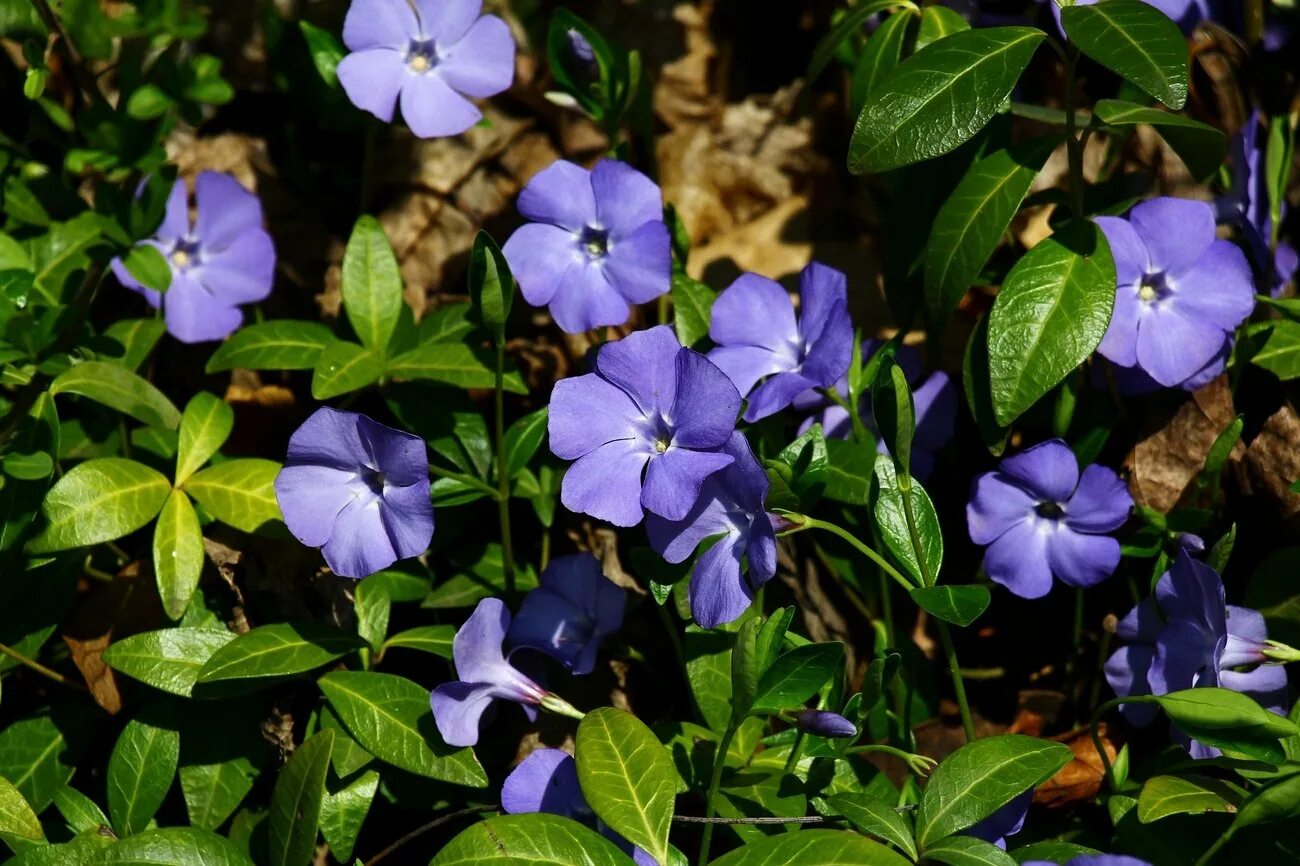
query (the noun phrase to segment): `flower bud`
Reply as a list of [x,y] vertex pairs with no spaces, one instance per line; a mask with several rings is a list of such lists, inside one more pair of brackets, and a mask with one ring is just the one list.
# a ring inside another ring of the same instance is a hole
[[806,709],[794,714],[793,719],[796,726],[801,731],[818,736],[830,738],[850,738],[857,735],[857,728],[850,720],[836,713],[827,711]]

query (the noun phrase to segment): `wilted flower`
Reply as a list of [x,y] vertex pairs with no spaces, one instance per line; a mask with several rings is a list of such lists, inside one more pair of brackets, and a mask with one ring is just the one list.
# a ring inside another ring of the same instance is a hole
[[508,642],[515,648],[525,647],[542,651],[554,657],[575,674],[587,674],[593,671],[598,650],[603,639],[622,626],[625,592],[605,576],[600,561],[587,552],[553,559],[541,574],[540,585],[526,596],[508,632]]
[[[1153,866],[1147,861],[1124,855],[1100,854],[1078,855],[1069,861],[1063,866]],[[1050,861],[1027,861],[1021,866],[1057,866]]]
[[839,714],[824,710],[804,709],[793,714],[792,718],[796,728],[806,733],[826,738],[851,738],[857,736],[857,727],[850,720]]
[[581,790],[574,759],[562,750],[542,747],[530,753],[508,776],[502,786],[501,801],[503,811],[509,814],[543,813],[559,815],[594,828],[632,856],[638,866],[656,866],[656,861],[646,852],[632,845],[602,822],[590,808]]
[[168,332],[183,342],[192,343],[222,339],[239,328],[243,318],[239,305],[263,300],[271,293],[276,259],[273,242],[264,228],[259,199],[228,174],[204,170],[195,181],[196,219],[190,220],[188,192],[184,180],[177,180],[168,198],[164,219],[152,238],[139,242],[159,249],[171,269],[171,283],[165,294],[146,288],[128,272],[121,259],[114,259],[110,267],[123,286],[143,295],[153,308],[162,307]]
[[495,15],[480,15],[482,0],[414,0],[414,10],[408,0],[353,0],[344,22],[343,41],[351,52],[337,64],[339,82],[354,105],[389,123],[400,97],[402,116],[413,133],[422,138],[458,135],[478,123],[483,115],[468,98],[487,98],[508,89],[514,77],[515,43],[505,22]]
[[639,523],[644,509],[674,521],[685,517],[697,500],[703,479],[733,462],[731,454],[717,450],[733,432],[741,398],[727,377],[702,355],[681,346],[667,325],[633,333],[599,349],[594,373],[560,380],[553,389],[548,422],[551,452],[562,459],[575,460],[564,476],[560,498],[566,508],[626,527]]
[[560,328],[568,333],[578,333],[596,327],[622,324],[629,317],[630,305],[651,301],[670,289],[671,246],[659,187],[645,175],[623,163],[606,158],[589,171],[560,159],[533,177],[518,197],[518,211],[530,222],[513,232],[502,250],[526,300],[534,306],[546,306]]
[[1222,352],[1233,331],[1254,309],[1254,294],[1251,271],[1243,253],[1233,243],[1216,239],[1213,209],[1205,202],[1165,197],[1139,203],[1126,218],[1096,217],[1109,243],[1117,271],[1117,294],[1112,320],[1097,351],[1120,367],[1139,367],[1164,387],[1176,387],[1201,371]]
[[431,694],[431,707],[439,732],[446,743],[455,746],[473,746],[478,742],[480,718],[496,699],[518,702],[530,720],[536,720],[536,709],[548,695],[546,691],[512,666],[503,655],[502,645],[512,619],[503,602],[495,598],[487,598],[480,601],[474,611],[457,632],[453,642],[453,660],[458,681],[441,684]]
[[[705,481],[695,504],[682,520],[672,521],[652,515],[647,518],[646,530],[651,546],[670,563],[681,563],[690,557],[705,538],[720,536],[698,559],[693,570],[689,590],[692,615],[697,624],[708,629],[735,620],[747,609],[757,588],[772,578],[776,569],[776,541],[772,524],[762,507],[770,484],[743,434],[736,431],[721,450],[734,462]],[[747,562],[748,578],[742,571]]]
[[1088,588],[1114,573],[1120,558],[1120,543],[1108,535],[1125,523],[1134,501],[1115,472],[1101,465],[1088,465],[1080,475],[1075,455],[1061,439],[1046,441],[1002,461],[997,470],[977,476],[966,512],[970,537],[975,544],[988,545],[983,562],[989,577],[1022,598],[1039,598],[1050,592],[1053,575],[1072,586]]
[[[1300,265],[1296,250],[1288,244],[1280,243],[1273,250],[1271,243],[1273,227],[1265,166],[1266,150],[1259,141],[1261,114],[1256,109],[1232,141],[1233,183],[1230,192],[1216,202],[1220,219],[1238,225],[1257,273],[1261,275],[1263,284],[1274,297],[1279,296]],[[1286,199],[1282,203],[1282,216],[1286,216]]]
[[789,294],[777,282],[752,273],[742,275],[720,294],[712,307],[710,337],[718,345],[708,356],[749,400],[744,419],[753,422],[778,412],[809,389],[832,386],[847,370],[852,356],[853,328],[848,315],[845,274],[813,261],[801,272],[801,315],[797,318]]
[[1033,797],[1033,788],[1008,802],[989,816],[965,831],[966,834],[990,843],[1003,850],[1007,847],[1006,838],[1021,832]]
[[421,438],[380,424],[363,415],[322,407],[310,416],[290,437],[285,465],[274,482],[278,502],[288,528],[305,546],[320,547],[328,565],[339,576],[361,578],[385,568],[395,561],[419,555],[428,547],[434,528],[426,448]]
[[[1118,696],[1161,694],[1198,687],[1222,687],[1247,694],[1272,711],[1282,714],[1288,680],[1283,667],[1266,664],[1267,630],[1263,616],[1255,610],[1226,604],[1223,584],[1213,568],[1192,558],[1184,551],[1179,551],[1172,567],[1158,580],[1153,598],[1144,600],[1120,621],[1116,634],[1131,644],[1115,652],[1105,664],[1106,677]],[[1154,704],[1121,704],[1121,712],[1135,725],[1144,726],[1153,722],[1158,709]],[[1218,756],[1218,750],[1192,740],[1187,748],[1195,758]],[[1235,669],[1256,664],[1249,672]]]

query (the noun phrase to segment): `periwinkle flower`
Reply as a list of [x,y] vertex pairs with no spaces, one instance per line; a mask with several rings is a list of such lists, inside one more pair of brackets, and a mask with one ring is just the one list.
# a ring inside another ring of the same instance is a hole
[[352,0],[344,23],[343,40],[350,52],[337,65],[338,80],[351,101],[358,107],[389,123],[399,100],[404,121],[415,135],[422,138],[458,135],[478,123],[482,113],[468,98],[488,98],[509,88],[514,78],[515,43],[505,22],[495,15],[481,15],[482,0],[414,0],[414,9],[408,0]]
[[849,738],[856,737],[858,732],[853,722],[841,715],[830,711],[810,709],[806,709],[795,712],[792,716],[795,727],[802,732],[826,738]]
[[312,414],[290,437],[285,465],[274,482],[277,499],[287,527],[304,545],[319,547],[334,574],[359,579],[387,567],[395,561],[419,555],[428,547],[434,528],[426,447],[421,438],[380,424],[363,415],[322,407]]
[[657,866],[656,861],[646,852],[634,846],[602,822],[586,802],[577,774],[576,763],[570,755],[560,749],[542,748],[533,751],[508,775],[502,786],[501,797],[502,810],[509,814],[547,813],[565,817],[595,829],[633,857],[637,866]]
[[974,543],[987,546],[983,564],[989,577],[1022,598],[1041,598],[1051,590],[1053,575],[1073,587],[1090,587],[1112,575],[1120,560],[1120,544],[1108,534],[1118,529],[1127,519],[1134,502],[1115,471],[1092,463],[1080,473],[1076,457],[1063,440],[1053,439],[1034,446],[1002,461],[997,470],[976,477],[967,511],[969,534]]
[[501,599],[487,598],[482,600],[458,631],[453,642],[453,661],[458,681],[441,684],[430,694],[431,709],[439,732],[446,743],[455,746],[473,746],[478,742],[481,718],[496,699],[518,702],[531,722],[536,719],[536,709],[549,693],[510,664],[503,653],[503,644],[512,618]]
[[630,306],[651,301],[670,289],[671,245],[659,187],[645,175],[622,162],[605,158],[590,171],[560,159],[533,177],[519,195],[517,207],[528,222],[513,233],[502,249],[525,299],[533,306],[547,306],[557,325],[566,333],[578,333],[597,327],[623,324],[630,314]]
[[[1283,713],[1288,678],[1282,666],[1266,664],[1267,630],[1263,616],[1255,610],[1226,604],[1223,584],[1213,568],[1192,558],[1184,551],[1179,551],[1172,567],[1158,580],[1153,598],[1145,599],[1119,622],[1116,635],[1130,643],[1113,654],[1105,665],[1106,678],[1118,696],[1161,694],[1199,687],[1222,687],[1247,694],[1275,713]],[[1120,710],[1133,725],[1146,726],[1155,719],[1158,707],[1151,704],[1122,704]],[[1215,757],[1219,750],[1192,740],[1188,747],[1194,758]],[[1236,668],[1253,665],[1253,669],[1242,671]]]
[[1235,328],[1250,315],[1255,303],[1251,269],[1242,251],[1228,241],[1216,239],[1213,208],[1204,202],[1166,197],[1145,201],[1133,208],[1127,219],[1100,216],[1095,220],[1107,237],[1117,270],[1117,296],[1111,321],[1097,351],[1120,367],[1139,367],[1164,387],[1176,387],[1198,373],[1222,353]]
[[677,522],[652,515],[647,518],[646,529],[650,545],[670,563],[685,562],[705,539],[718,535],[716,542],[697,558],[688,591],[692,615],[697,624],[707,629],[736,620],[747,609],[757,588],[772,578],[776,570],[776,540],[772,523],[763,507],[770,484],[742,433],[735,431],[722,450],[734,462],[706,480],[692,509]]
[[589,79],[595,80],[600,74],[599,64],[594,47],[584,35],[576,29],[569,29],[566,34],[569,54],[579,71]]
[[562,481],[561,500],[565,507],[627,528],[640,522],[645,510],[672,520],[682,520],[697,501],[703,480],[733,462],[732,454],[717,449],[732,435],[741,398],[726,376],[701,354],[680,346],[670,327],[658,326],[604,345],[597,354],[594,373],[563,379],[553,389],[548,424],[551,451],[560,458],[573,461]]
[[966,834],[990,843],[1003,850],[1007,847],[1006,838],[1016,834],[1022,830],[1033,796],[1033,788],[1019,795],[1001,807],[992,814],[964,832]]
[[712,308],[710,336],[718,346],[709,352],[709,359],[727,374],[738,390],[749,398],[744,418],[751,423],[780,411],[809,389],[832,386],[847,370],[852,356],[853,332],[847,309],[846,277],[841,272],[813,261],[802,271],[800,283],[801,314],[797,317],[789,294],[777,282],[752,273],[743,274],[718,296]]
[[188,191],[184,180],[177,179],[168,198],[164,218],[153,237],[139,243],[155,247],[167,261],[172,274],[169,288],[163,294],[145,287],[128,272],[121,259],[114,259],[110,267],[122,285],[143,295],[153,308],[162,308],[168,332],[185,344],[222,339],[238,329],[244,317],[238,305],[261,301],[271,294],[276,258],[273,242],[263,227],[262,208],[257,196],[245,189],[232,175],[204,170],[195,180],[196,218],[190,219]]
[[600,561],[588,552],[553,559],[541,574],[538,588],[528,593],[510,627],[507,638],[512,647],[535,649],[549,654],[575,674],[586,675],[594,669],[597,653],[602,641],[622,626],[625,592],[604,575]]
[[[1279,243],[1274,251],[1271,244],[1273,226],[1265,167],[1266,149],[1259,140],[1262,114],[1256,109],[1232,140],[1233,183],[1230,192],[1216,202],[1220,219],[1238,225],[1255,269],[1272,296],[1279,296],[1300,266],[1300,260],[1295,249],[1286,243]],[[1283,200],[1283,219],[1286,214],[1286,204]]]
[[[1102,854],[1077,855],[1063,866],[1153,866],[1147,861],[1124,855]],[[1050,861],[1027,861],[1021,866],[1057,866]]]

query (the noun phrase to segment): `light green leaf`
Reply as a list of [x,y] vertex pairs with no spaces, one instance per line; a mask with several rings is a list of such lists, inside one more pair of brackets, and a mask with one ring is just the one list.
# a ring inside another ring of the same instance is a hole
[[224,444],[233,429],[234,419],[233,409],[226,402],[207,392],[200,392],[191,399],[183,412],[180,426],[175,483],[180,486],[195,472],[199,470]]
[[335,858],[344,863],[351,857],[356,840],[373,801],[381,777],[377,771],[369,770],[336,793],[331,794],[327,792],[321,804],[320,829]]
[[484,324],[499,331],[503,329],[509,315],[515,292],[515,283],[507,261],[493,238],[486,231],[480,231],[476,237],[472,248],[468,275],[470,295]]
[[804,830],[797,833],[785,834],[750,843],[713,861],[711,866],[777,866],[781,864],[806,864],[818,866],[908,866],[908,861],[890,849],[855,832],[838,830]]
[[186,494],[179,490],[172,490],[159,515],[153,538],[153,560],[156,582],[164,610],[171,619],[178,620],[184,613],[199,583],[205,554],[201,530],[197,514]]
[[1268,763],[1279,764],[1285,759],[1285,752],[1279,740],[1300,733],[1294,723],[1261,707],[1253,698],[1238,692],[1218,687],[1203,687],[1174,692],[1153,697],[1178,728],[1191,737],[1207,745],[1236,752]]
[[336,340],[329,328],[320,323],[292,320],[279,320],[253,324],[240,329],[222,344],[209,359],[205,368],[206,373],[222,372],[239,368],[258,370],[299,370],[315,368],[322,350]]
[[223,630],[199,628],[169,628],[138,634],[116,640],[104,651],[103,658],[110,667],[161,690],[184,697],[189,697],[200,671],[214,653],[237,637],[233,633]]
[[85,361],[69,368],[56,376],[49,389],[52,395],[71,393],[93,400],[132,417],[147,425],[173,430],[177,429],[181,416],[175,406],[154,386],[123,366],[105,361]]
[[923,486],[916,479],[911,479],[909,496],[925,563],[923,568],[913,547],[904,500],[892,461],[883,459],[876,462],[877,498],[873,513],[882,540],[892,555],[915,581],[921,584],[937,581],[942,567],[944,554],[943,535],[935,508]]
[[955,33],[971,29],[969,22],[954,10],[941,6],[928,6],[923,8],[914,50],[919,51],[929,45]]
[[158,472],[142,464],[122,458],[111,457],[90,460],[73,467],[46,494],[42,508],[45,523],[40,532],[27,543],[27,552],[34,554],[50,553],[121,538],[145,526],[161,509],[171,491],[171,484]]
[[[347,52],[340,40],[334,33],[315,26],[305,20],[299,20],[298,23],[315,67],[322,80],[330,87],[338,87],[337,65]],[[339,860],[347,860],[345,855]]]
[[1003,104],[1046,33],[1032,27],[977,28],[957,33],[926,47],[902,63],[873,89],[859,115],[850,145],[848,164],[852,174],[877,173],[947,154],[975,135]]
[[827,798],[829,804],[835,812],[843,816],[855,827],[863,832],[880,838],[894,845],[912,860],[916,859],[918,854],[909,820],[895,810],[893,804],[864,792],[835,794]]
[[99,806],[92,799],[71,786],[64,786],[54,794],[53,803],[70,828],[78,833],[110,826],[110,821]]
[[384,645],[384,651],[393,648],[408,648],[430,653],[449,660],[452,656],[452,645],[456,630],[454,626],[447,624],[443,625],[419,626],[399,633],[387,639]]
[[385,371],[380,357],[371,350],[350,342],[339,340],[324,347],[317,357],[311,387],[313,397],[318,400],[325,400],[366,387],[378,381]]
[[1284,382],[1300,378],[1300,322],[1283,319],[1251,325],[1248,330],[1249,335],[1265,334],[1263,347],[1251,357],[1252,363],[1272,373]]
[[49,715],[40,715],[12,722],[0,731],[0,776],[9,780],[38,814],[48,806],[57,791],[64,787],[71,778],[75,768],[75,759],[64,731]]
[[189,827],[168,827],[149,830],[102,849],[87,866],[253,866],[252,861],[237,849],[233,843],[211,832]]
[[376,355],[382,358],[397,324],[402,306],[402,279],[394,253],[382,226],[376,218],[366,215],[357,220],[347,244],[342,264],[341,287],[343,303],[349,320],[362,343]]
[[267,819],[267,845],[268,863],[272,866],[302,866],[313,859],[326,778],[334,735],[333,730],[323,729],[298,747],[277,778]]
[[113,825],[119,836],[130,836],[145,830],[165,798],[175,776],[179,758],[180,738],[178,730],[161,727],[133,718],[125,726],[109,758],[107,770],[107,806]]
[[760,678],[753,711],[775,711],[798,708],[830,679],[843,675],[843,645],[838,642],[825,642],[797,647],[780,655]]
[[674,808],[677,775],[669,754],[645,725],[630,713],[611,707],[602,707],[586,714],[578,727],[575,751],[579,781],[588,804],[602,821],[625,839],[644,850],[659,863],[669,863],[668,837]]
[[274,491],[274,480],[281,468],[280,464],[260,458],[243,458],[223,462],[196,473],[185,482],[182,488],[201,504],[206,511],[219,520],[244,532],[254,532],[268,522],[282,519]]
[[159,319],[127,319],[114,322],[103,332],[103,337],[123,346],[121,357],[103,359],[135,372],[145,360],[165,331],[165,323]]
[[1178,25],[1162,11],[1141,0],[1107,0],[1093,5],[1074,5],[1062,9],[1061,21],[1067,35],[1085,54],[1131,82],[1172,109],[1181,109],[1187,100],[1189,81],[1187,42]]
[[633,861],[606,838],[593,830],[568,818],[544,813],[493,816],[473,824],[442,847],[429,866],[482,866],[487,863],[511,866],[632,866]]
[[679,342],[684,346],[693,346],[708,335],[711,322],[711,310],[718,293],[705,283],[694,279],[683,273],[673,274],[671,285],[671,296],[673,304],[673,323]]
[[[387,368],[388,375],[399,380],[423,380],[437,382],[465,389],[489,389],[495,387],[495,362],[486,351],[459,343],[425,343],[392,359]],[[527,388],[517,370],[508,368],[503,382],[506,393],[527,394]]]
[[313,670],[366,645],[359,637],[323,624],[322,623],[276,623],[259,627],[237,637],[216,650],[204,665],[196,680],[196,685],[224,682],[232,680],[251,680],[261,685],[276,679]]
[[374,651],[378,652],[386,637],[391,610],[391,601],[383,582],[366,579],[357,584],[354,594],[354,606],[357,622],[357,634],[367,642]]
[[1197,180],[1207,180],[1218,170],[1226,154],[1226,139],[1224,133],[1217,128],[1178,114],[1121,100],[1099,100],[1094,107],[1094,117],[1107,127],[1122,128],[1143,124],[1152,126],[1179,156]]
[[0,777],[0,838],[16,852],[28,847],[44,844],[45,838],[43,829],[34,811],[14,784],[4,777]]
[[1232,788],[1220,780],[1204,777],[1183,777],[1162,775],[1150,778],[1143,785],[1138,798],[1137,814],[1140,822],[1144,824],[1153,822],[1172,815],[1217,812],[1234,813],[1241,798]]
[[1005,851],[986,841],[969,836],[958,835],[939,840],[926,848],[924,853],[927,860],[943,863],[949,866],[1015,866],[1016,860]]
[[918,606],[942,620],[964,627],[974,622],[988,608],[991,598],[988,588],[980,585],[939,585],[913,588],[909,595]]
[[172,279],[172,271],[169,263],[158,248],[150,244],[140,244],[132,247],[122,261],[124,268],[143,286],[156,292],[165,292],[170,286]]

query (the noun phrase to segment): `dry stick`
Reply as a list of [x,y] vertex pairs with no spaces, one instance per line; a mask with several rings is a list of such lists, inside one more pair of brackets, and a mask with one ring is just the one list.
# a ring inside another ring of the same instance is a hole
[[492,805],[466,808],[440,816],[408,833],[400,838],[366,862],[364,866],[373,866],[404,845],[423,834],[451,821],[472,815],[488,812],[497,811],[499,806]]
[[11,648],[4,644],[0,644],[0,653],[10,658],[49,679],[66,687],[83,692],[89,692],[88,688],[81,683],[68,678]]

